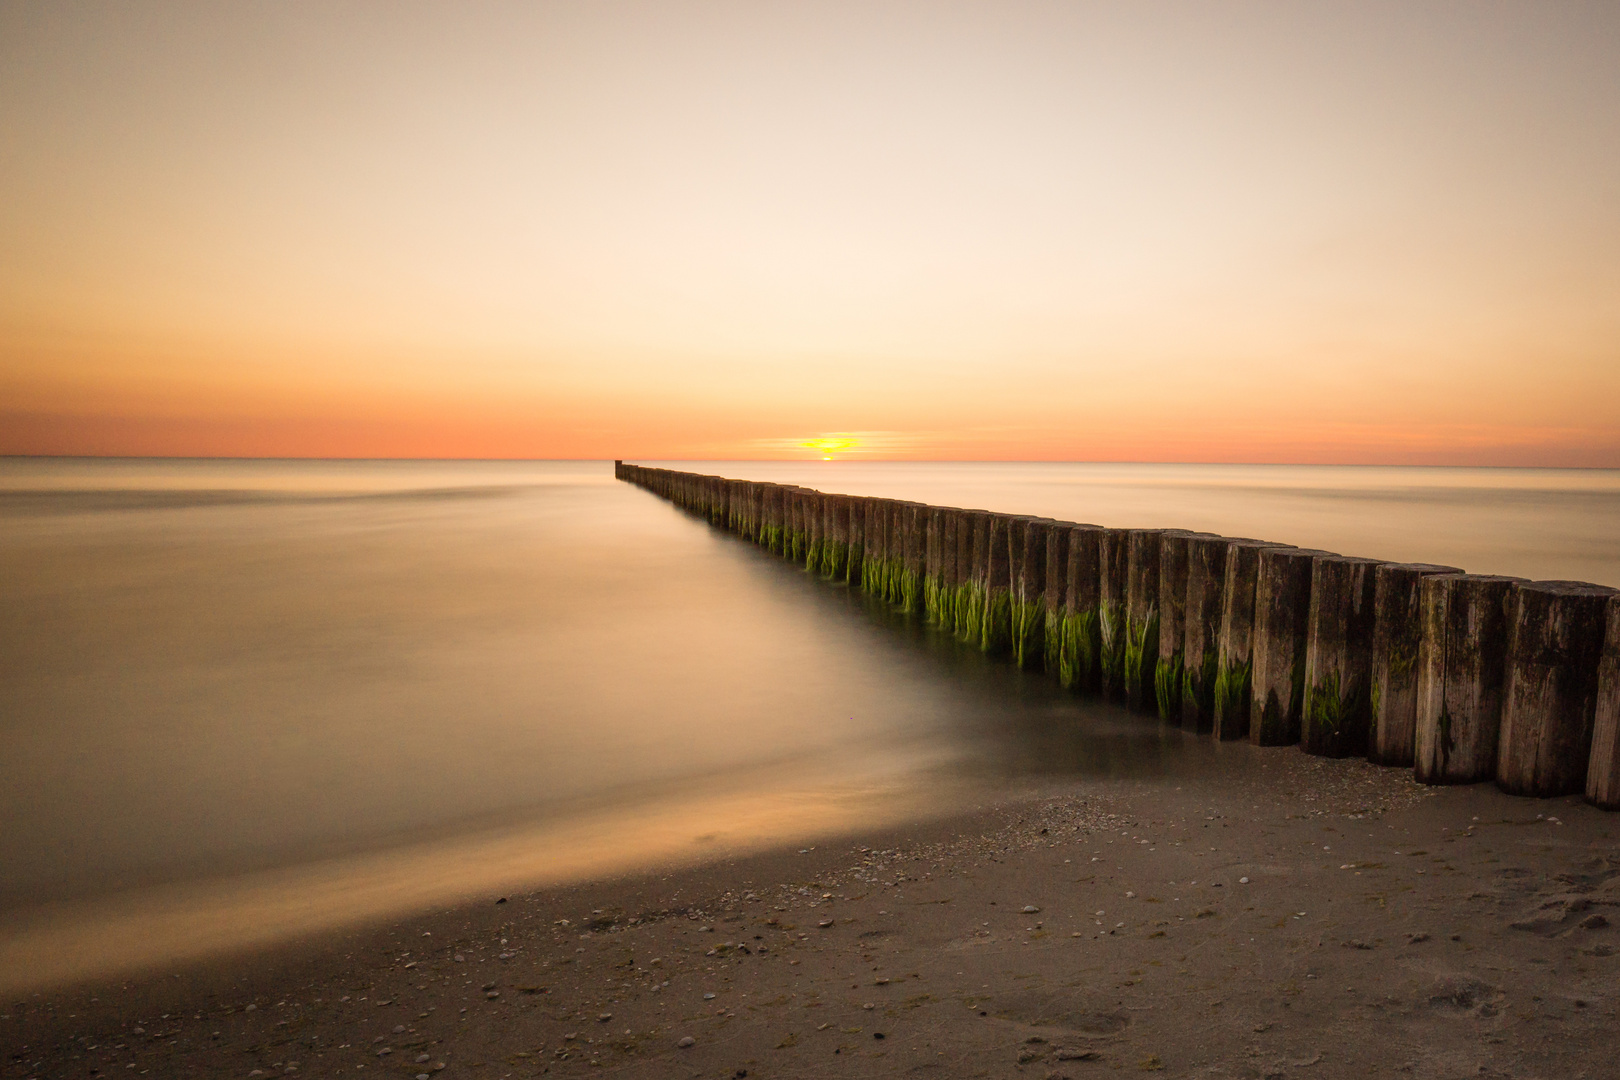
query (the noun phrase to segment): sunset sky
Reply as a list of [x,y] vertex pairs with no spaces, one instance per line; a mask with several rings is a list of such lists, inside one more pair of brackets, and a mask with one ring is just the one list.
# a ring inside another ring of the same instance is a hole
[[820,456],[828,438],[842,457],[1201,461],[1398,462],[1620,466],[1620,3],[1590,3],[466,3],[16,3],[0,1],[0,453],[325,456],[731,458]]

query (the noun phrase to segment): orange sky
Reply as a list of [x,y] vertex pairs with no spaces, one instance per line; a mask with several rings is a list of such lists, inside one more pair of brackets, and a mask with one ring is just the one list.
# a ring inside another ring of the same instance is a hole
[[836,436],[840,455],[877,457],[1620,465],[1620,8],[1612,4],[456,4],[0,4],[0,453],[697,458],[816,456],[815,439]]

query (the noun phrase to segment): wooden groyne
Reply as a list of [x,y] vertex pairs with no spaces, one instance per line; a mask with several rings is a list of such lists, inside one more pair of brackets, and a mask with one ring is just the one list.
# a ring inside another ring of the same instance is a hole
[[1411,768],[1422,783],[1494,782],[1511,794],[1540,797],[1581,794],[1601,809],[1620,810],[1620,591],[1592,584],[1467,574],[1453,567],[1382,562],[1277,543],[1168,529],[1124,529],[859,496],[617,463],[614,474],[829,581],[852,586],[1026,669],[1047,671],[1074,692],[1098,695],[1190,731],[1326,756],[1363,756],[1382,765]]

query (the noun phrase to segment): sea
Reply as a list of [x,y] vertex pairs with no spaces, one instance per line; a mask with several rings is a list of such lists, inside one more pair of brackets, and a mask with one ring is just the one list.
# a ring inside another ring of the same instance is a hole
[[[1219,747],[1012,669],[851,589],[830,585],[613,477],[612,463],[0,458],[0,996],[160,970],[524,889],[634,874],[939,818],[1059,776],[1142,777],[1217,767]],[[1178,527],[1467,570],[1620,585],[1620,470],[811,461],[641,462],[714,474],[1123,527]]]

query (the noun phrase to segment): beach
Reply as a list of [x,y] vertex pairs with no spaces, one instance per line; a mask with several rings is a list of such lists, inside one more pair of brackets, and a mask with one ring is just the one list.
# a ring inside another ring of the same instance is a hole
[[0,1030],[7,1076],[399,1076],[462,1077],[1081,1076],[1146,1071],[1173,1076],[1603,1076],[1611,1067],[1620,886],[1614,818],[1572,800],[1514,800],[1489,787],[1421,788],[1403,771],[1234,744],[1220,773],[1033,781],[959,816],[687,867],[505,896],[184,968],[8,1002]]

